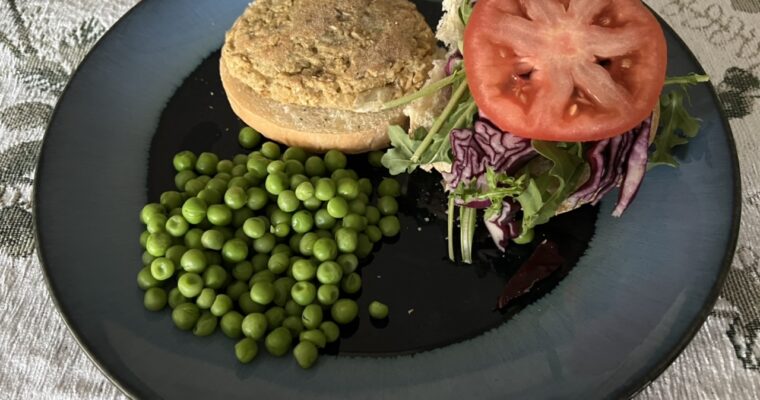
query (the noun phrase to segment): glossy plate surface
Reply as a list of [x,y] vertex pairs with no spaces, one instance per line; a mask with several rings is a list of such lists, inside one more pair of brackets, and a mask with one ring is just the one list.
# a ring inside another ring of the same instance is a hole
[[[691,88],[692,112],[703,120],[702,131],[682,155],[681,169],[660,168],[648,174],[636,201],[620,221],[609,216],[614,198],[602,203],[594,229],[595,209],[580,210],[571,220],[547,230],[547,235],[568,235],[584,239],[574,251],[586,253],[557,286],[524,309],[502,316],[487,309],[503,281],[505,271],[486,266],[508,264],[515,260],[493,261],[485,251],[482,266],[458,267],[445,262],[445,228],[432,212],[425,218],[414,217],[421,204],[408,200],[401,239],[396,243],[384,243],[364,271],[363,303],[387,293],[393,311],[387,327],[380,329],[362,318],[355,334],[342,340],[339,356],[323,356],[316,368],[304,372],[289,358],[262,357],[249,366],[236,363],[229,340],[220,334],[202,340],[173,328],[168,313],[145,312],[134,278],[140,265],[138,212],[143,204],[171,186],[169,158],[177,149],[212,150],[231,157],[238,123],[229,111],[208,57],[218,50],[225,31],[246,6],[248,1],[150,0],[140,3],[109,32],[80,67],[61,100],[46,135],[36,181],[35,212],[40,254],[51,290],[61,312],[83,347],[115,383],[133,397],[207,397],[248,398],[254,393],[265,398],[508,398],[587,398],[629,396],[661,372],[695,333],[713,304],[732,257],[739,220],[738,168],[732,138],[709,85]],[[668,29],[669,75],[703,71],[683,43]],[[439,16],[439,3],[417,2],[431,22]],[[471,320],[461,318],[467,309],[456,298],[473,302]],[[429,193],[436,187],[432,179],[422,190]],[[467,290],[457,292],[456,281],[461,281]],[[386,357],[355,357],[369,353]]]

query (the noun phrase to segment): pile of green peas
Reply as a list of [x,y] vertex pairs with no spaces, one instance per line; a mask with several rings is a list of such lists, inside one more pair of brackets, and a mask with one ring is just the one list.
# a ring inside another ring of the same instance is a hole
[[[160,311],[168,305],[172,310],[172,319],[177,328],[189,331],[198,336],[209,336],[219,328],[227,337],[237,340],[233,351],[240,362],[249,363],[257,356],[260,343],[271,355],[282,356],[291,351],[300,367],[309,368],[317,361],[320,349],[340,338],[340,325],[351,323],[360,312],[354,298],[363,282],[357,270],[360,259],[367,257],[382,238],[397,236],[400,231],[397,197],[402,193],[399,182],[387,177],[375,188],[371,182],[347,167],[347,157],[340,152],[332,150],[320,157],[295,147],[283,149],[270,140],[261,144],[262,136],[250,127],[244,127],[237,136],[242,147],[253,151],[227,160],[207,151],[198,155],[184,150],[173,157],[176,190],[163,192],[158,203],[146,204],[140,213],[140,221],[147,227],[140,237],[143,267],[137,275],[137,284],[144,292],[144,307],[151,311]],[[368,310],[372,318],[387,318],[388,306],[374,300]],[[370,164],[377,164],[378,153],[370,153]]]

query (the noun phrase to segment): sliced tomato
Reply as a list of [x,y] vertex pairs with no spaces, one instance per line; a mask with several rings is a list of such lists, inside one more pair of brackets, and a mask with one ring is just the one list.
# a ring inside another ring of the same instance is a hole
[[663,32],[657,20],[639,0],[478,0],[466,28],[464,36],[464,61],[469,87],[480,112],[503,130],[528,138],[558,141],[582,141],[597,140],[621,134],[636,126],[651,113],[656,104],[664,83],[667,58],[667,50]]

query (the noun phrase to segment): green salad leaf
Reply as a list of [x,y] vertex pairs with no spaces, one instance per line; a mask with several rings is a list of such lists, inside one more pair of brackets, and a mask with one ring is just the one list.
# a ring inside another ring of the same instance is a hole
[[561,203],[582,184],[581,179],[589,167],[582,154],[583,148],[581,143],[562,143],[539,141],[533,140],[531,144],[540,155],[551,162],[552,166],[547,173],[529,178],[525,189],[517,198],[523,210],[523,219],[522,226],[523,232],[528,232],[536,226],[548,222],[556,213]]
[[665,165],[673,167],[678,167],[679,163],[673,156],[673,152],[676,147],[686,144],[697,135],[700,128],[700,120],[691,116],[686,109],[684,105],[684,101],[685,95],[683,91],[672,91],[661,96],[660,103],[660,125],[654,140],[654,150],[650,157],[648,165],[648,170],[659,165]]

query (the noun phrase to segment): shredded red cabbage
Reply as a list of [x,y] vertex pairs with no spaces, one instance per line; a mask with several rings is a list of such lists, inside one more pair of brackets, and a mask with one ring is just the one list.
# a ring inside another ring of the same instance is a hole
[[517,272],[511,277],[504,287],[501,294],[497,299],[497,309],[503,309],[512,301],[529,292],[534,285],[540,281],[544,280],[561,267],[565,261],[560,253],[557,245],[551,241],[545,240],[538,245],[530,257],[519,267]]
[[451,172],[442,174],[448,190],[453,190],[462,182],[469,182],[484,176],[487,167],[497,172],[513,173],[538,154],[531,145],[530,139],[522,138],[500,130],[487,121],[480,119],[475,122],[473,129],[458,129],[451,132],[450,137],[453,159]]
[[461,53],[457,50],[449,56],[444,68],[444,71],[447,76],[451,75],[458,64],[459,65],[463,60],[463,57]]
[[485,225],[489,232],[491,237],[496,245],[501,251],[505,251],[509,241],[519,236],[522,230],[522,224],[515,218],[521,209],[519,202],[509,198],[505,198],[503,202],[501,213],[495,215],[490,218],[484,218]]
[[648,157],[649,139],[651,127],[651,117],[643,122],[632,146],[630,153],[627,158],[625,175],[624,175],[618,201],[612,215],[619,218],[635,197],[640,187],[647,169]]

